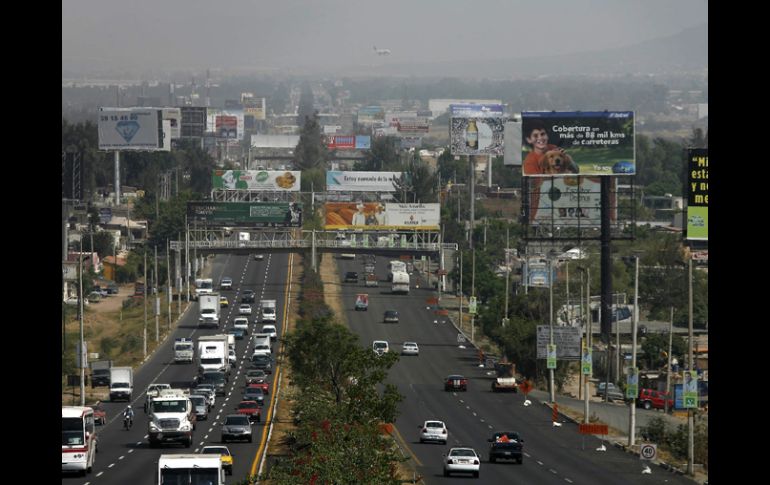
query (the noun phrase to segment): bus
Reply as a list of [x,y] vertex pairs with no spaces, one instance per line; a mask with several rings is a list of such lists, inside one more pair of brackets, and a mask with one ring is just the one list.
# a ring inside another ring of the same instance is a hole
[[89,407],[66,407],[62,406],[62,472],[77,472],[83,476],[92,471],[97,449],[97,435],[95,430],[94,413],[93,409]]

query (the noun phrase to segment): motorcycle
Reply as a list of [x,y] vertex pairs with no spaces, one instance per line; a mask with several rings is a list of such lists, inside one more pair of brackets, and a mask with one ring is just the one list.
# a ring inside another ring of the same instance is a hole
[[133,423],[133,419],[129,416],[125,415],[127,416],[124,416],[124,428],[125,430],[129,430],[132,427]]

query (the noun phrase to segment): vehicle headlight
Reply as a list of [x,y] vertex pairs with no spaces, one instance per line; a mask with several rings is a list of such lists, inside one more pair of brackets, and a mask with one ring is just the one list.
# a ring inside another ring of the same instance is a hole
[[150,421],[149,426],[150,431],[160,431],[161,427],[160,429],[160,425],[153,421]]
[[188,423],[186,423],[182,425],[180,429],[183,431],[189,431],[191,429],[191,425]]

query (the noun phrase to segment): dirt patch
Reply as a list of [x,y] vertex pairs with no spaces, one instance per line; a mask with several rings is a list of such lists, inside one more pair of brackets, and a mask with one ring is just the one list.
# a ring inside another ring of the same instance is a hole
[[330,307],[340,323],[347,326],[348,324],[342,301],[342,291],[341,279],[336,264],[332,255],[327,253],[322,255],[319,267],[319,273],[323,282],[324,298],[325,303]]

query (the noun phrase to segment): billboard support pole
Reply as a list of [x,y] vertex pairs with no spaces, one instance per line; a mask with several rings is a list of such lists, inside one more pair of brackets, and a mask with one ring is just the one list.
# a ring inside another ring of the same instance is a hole
[[607,402],[608,398],[608,390],[610,366],[609,353],[611,342],[610,338],[612,313],[611,302],[612,294],[611,249],[610,245],[611,241],[610,232],[610,189],[611,179],[609,176],[601,177],[601,254],[600,258],[601,264],[601,318],[600,322],[602,335],[606,344],[605,363],[605,384],[604,401]]
[[115,205],[118,206],[120,205],[120,151],[116,150],[114,153],[114,169],[115,201]]
[[314,229],[312,230],[311,245],[311,266],[313,270],[317,272],[317,260],[316,237],[316,230]]

